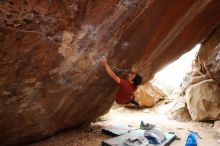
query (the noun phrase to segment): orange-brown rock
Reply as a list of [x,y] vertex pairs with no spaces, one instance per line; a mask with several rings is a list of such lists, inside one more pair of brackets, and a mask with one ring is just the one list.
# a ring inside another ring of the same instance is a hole
[[213,31],[213,32],[208,39],[204,42],[202,47],[199,52],[196,58],[194,65],[193,76],[204,76],[208,79],[213,79],[219,86],[220,84],[220,26]]
[[109,62],[115,71],[120,75],[134,67],[143,75],[145,82],[153,76],[155,72],[174,60],[197,44],[207,39],[207,38],[220,23],[220,0],[201,1],[185,0],[181,1],[171,0],[158,1],[154,0],[79,0],[1,0],[0,3],[0,145],[23,144],[49,136],[63,129],[75,127],[89,122],[108,111],[114,100],[116,85],[107,75],[98,61],[100,57],[104,55],[108,57]]
[[137,91],[135,91],[135,101],[137,101],[141,106],[146,107],[152,107],[160,100],[167,96],[163,91],[156,86],[155,86],[148,82],[148,83],[145,84],[145,85],[138,87]]

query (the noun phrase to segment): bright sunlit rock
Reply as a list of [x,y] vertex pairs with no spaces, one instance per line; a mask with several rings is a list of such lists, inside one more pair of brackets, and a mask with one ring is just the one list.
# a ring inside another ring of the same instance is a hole
[[199,50],[201,45],[199,44],[198,44],[190,51],[181,56],[179,59],[170,64],[166,67],[160,71],[156,73],[153,80],[152,81],[153,83],[159,85],[157,86],[162,86],[162,88],[164,88],[170,93],[172,93],[174,89],[178,88],[181,83],[182,82],[184,77],[186,76],[187,72],[191,72],[192,62],[194,60],[196,55]]

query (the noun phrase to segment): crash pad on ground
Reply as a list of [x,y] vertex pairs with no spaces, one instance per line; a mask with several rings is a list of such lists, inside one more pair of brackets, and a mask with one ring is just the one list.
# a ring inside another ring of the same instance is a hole
[[[102,146],[126,146],[126,144],[124,144],[125,139],[128,138],[132,137],[133,138],[141,136],[145,135],[144,134],[145,130],[134,130],[132,131],[117,137],[102,141]],[[165,133],[166,138],[161,144],[153,145],[155,144],[150,144],[147,146],[168,146],[175,140],[175,136],[176,135],[172,134]]]
[[113,137],[122,135],[129,132],[133,130],[137,130],[138,129],[132,126],[127,125],[123,125],[117,124],[119,125],[107,125],[103,126],[102,131],[103,132]]

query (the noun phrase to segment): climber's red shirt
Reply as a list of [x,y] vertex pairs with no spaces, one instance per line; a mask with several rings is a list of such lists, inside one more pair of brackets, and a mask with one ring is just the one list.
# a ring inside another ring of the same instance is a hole
[[137,86],[136,86],[132,84],[127,80],[123,79],[120,79],[120,83],[119,84],[120,88],[117,94],[116,98],[116,102],[119,104],[126,104],[133,100],[134,98],[134,91],[137,90]]

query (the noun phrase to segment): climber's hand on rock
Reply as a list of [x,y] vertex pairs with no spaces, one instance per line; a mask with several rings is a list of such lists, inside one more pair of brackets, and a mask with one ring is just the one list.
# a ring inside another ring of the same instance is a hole
[[100,61],[104,67],[105,66],[108,65],[107,60],[107,58],[105,57],[101,57]]

